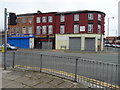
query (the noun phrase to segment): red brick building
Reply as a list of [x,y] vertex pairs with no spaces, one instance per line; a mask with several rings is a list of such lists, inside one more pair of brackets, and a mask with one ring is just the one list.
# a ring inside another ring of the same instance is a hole
[[[69,34],[68,40],[69,39],[74,40],[73,38],[71,39],[71,35],[73,35],[80,38],[78,42],[80,42],[78,46],[79,46],[78,50],[79,49],[81,49],[80,47],[82,47],[83,49],[81,50],[87,50],[89,49],[84,49],[85,41],[85,39],[89,41],[90,46],[87,48],[91,49],[92,46],[94,51],[95,48],[96,50],[98,46],[102,48],[104,32],[104,23],[105,13],[104,13],[100,11],[94,11],[84,10],[82,11],[76,11],[58,12],[53,12],[43,13],[39,11],[37,13],[27,14],[22,14],[17,16],[18,18],[18,24],[14,26],[9,26],[8,35],[9,33],[8,41],[14,45],[16,45],[12,42],[14,42],[18,43],[18,40],[22,43],[19,45],[24,46],[22,45],[27,46],[23,48],[31,48],[50,49],[61,49],[56,47],[57,45],[56,36],[57,34],[64,35],[64,36]],[[67,46],[67,49],[71,49],[70,48],[69,46],[74,42],[67,41],[71,43],[71,44]],[[25,42],[22,42],[20,41],[24,41]],[[87,42],[86,46],[88,44]],[[66,38],[61,38],[64,39]],[[60,45],[63,46],[65,45]],[[15,40],[16,38],[16,42]],[[34,45],[33,43],[34,41]],[[80,36],[82,37],[79,37]],[[84,37],[86,38],[83,38]]]
[[90,35],[94,34],[98,34],[103,35],[104,33],[104,21],[105,13],[98,11],[92,11],[85,10],[81,11],[77,11],[61,12],[56,12],[42,13],[35,15],[35,47],[37,48],[41,48],[45,49],[49,47],[49,49],[55,48],[55,34],[92,34]]

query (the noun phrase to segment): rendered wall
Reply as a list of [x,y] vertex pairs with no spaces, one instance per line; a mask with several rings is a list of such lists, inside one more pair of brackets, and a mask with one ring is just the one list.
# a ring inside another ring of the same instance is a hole
[[[85,50],[85,38],[95,38],[95,46],[96,50],[94,51],[98,51],[98,39],[99,41],[102,37],[102,41],[100,42],[101,50],[102,52],[103,48],[103,37],[105,36],[98,34],[67,34],[59,35],[61,34],[56,34],[55,38],[56,37],[55,41],[56,43],[55,47],[56,45],[56,49],[69,49],[69,37],[81,37],[81,50]],[[66,48],[61,48],[61,46],[66,46]]]

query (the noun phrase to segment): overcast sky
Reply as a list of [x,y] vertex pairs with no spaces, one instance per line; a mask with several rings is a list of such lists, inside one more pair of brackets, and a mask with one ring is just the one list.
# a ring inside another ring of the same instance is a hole
[[115,17],[115,19],[110,19],[109,26],[110,24],[110,31],[109,31],[112,36],[116,35],[116,30],[118,30],[118,1],[120,1],[120,0],[0,0],[0,30],[3,30],[4,28],[4,21],[3,23],[4,17],[4,8],[7,8],[8,13],[9,12],[13,12],[17,14],[32,13],[38,12],[36,11],[39,10],[43,12],[52,12],[56,11],[54,12],[68,11],[85,10],[95,10],[104,12],[106,14],[105,21],[105,33],[106,31],[105,35],[107,33],[107,29],[108,21],[107,22],[108,17]]

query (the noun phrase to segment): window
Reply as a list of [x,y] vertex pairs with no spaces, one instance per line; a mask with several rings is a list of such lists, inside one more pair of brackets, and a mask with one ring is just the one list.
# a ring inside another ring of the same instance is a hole
[[101,21],[101,14],[98,14],[98,20]]
[[88,15],[88,20],[93,20],[93,15],[94,14],[90,13]]
[[50,25],[48,27],[48,34],[53,34],[53,27],[54,26]]
[[79,14],[75,14],[74,17],[74,21],[79,21]]
[[34,33],[32,31],[32,27],[28,27],[28,33],[30,34]]
[[14,34],[14,28],[12,27],[10,27],[10,34]]
[[40,26],[36,26],[36,35],[39,35],[40,33],[41,26],[40,28]]
[[64,25],[61,25],[60,28],[60,34],[64,34],[65,33],[65,29]]
[[26,18],[22,18],[22,23],[26,23]]
[[79,33],[79,25],[74,25],[74,33]]
[[40,23],[40,17],[36,17],[36,23]]
[[45,15],[43,18],[42,16],[42,21],[43,23],[47,22],[46,17]]
[[65,21],[65,17],[66,16],[62,15],[60,17],[60,22],[64,22]]
[[46,26],[42,26],[42,34],[46,34]]
[[22,33],[25,34],[26,34],[26,28],[24,26],[22,29]]
[[20,23],[20,19],[18,17],[17,19],[17,23]]
[[33,19],[34,18],[30,17],[28,19],[29,24],[32,24]]
[[20,32],[20,27],[16,27],[16,34],[19,34]]
[[98,25],[98,33],[101,33],[101,25]]
[[80,26],[80,32],[85,31],[85,26]]
[[53,17],[52,16],[48,16],[48,22],[53,22]]
[[93,24],[88,24],[88,33],[92,33],[93,31]]

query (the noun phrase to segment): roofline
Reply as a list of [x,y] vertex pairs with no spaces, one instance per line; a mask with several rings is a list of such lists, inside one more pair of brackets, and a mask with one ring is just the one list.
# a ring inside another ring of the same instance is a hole
[[101,13],[105,15],[106,15],[104,12],[92,10],[79,10],[77,11],[72,11],[60,12],[56,13],[56,15],[62,15],[60,14],[65,15],[69,14],[82,13]]

